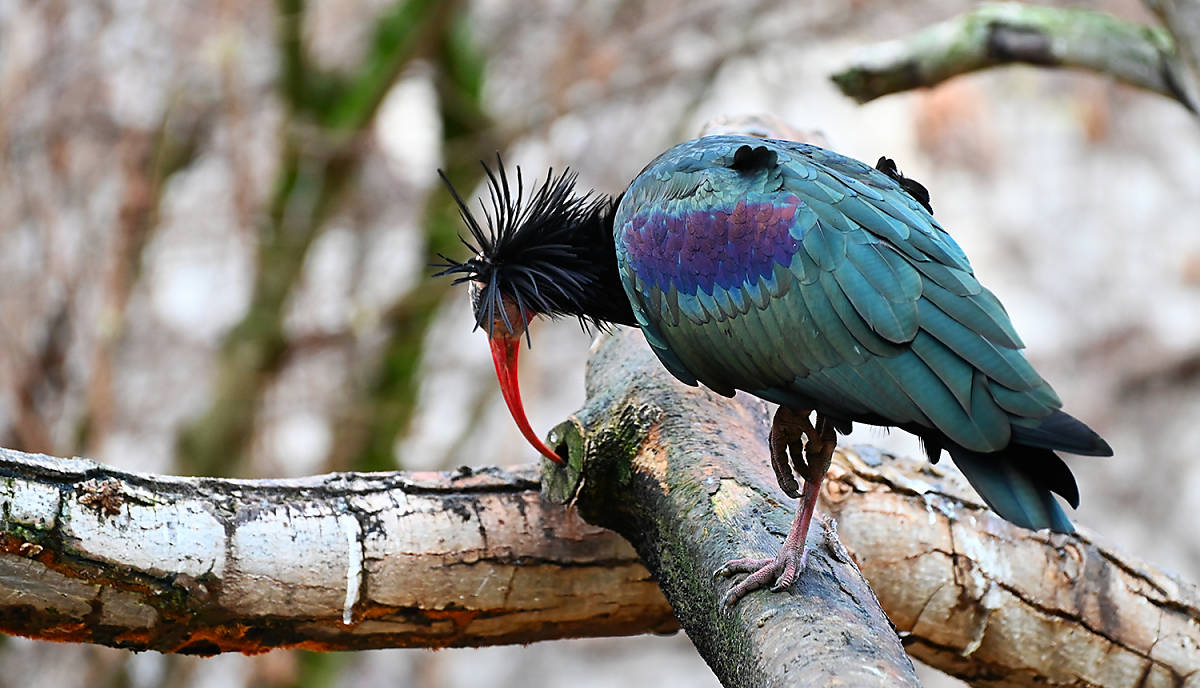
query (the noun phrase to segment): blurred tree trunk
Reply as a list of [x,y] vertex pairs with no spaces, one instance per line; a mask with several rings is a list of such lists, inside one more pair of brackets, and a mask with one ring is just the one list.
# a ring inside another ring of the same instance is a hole
[[[497,142],[484,142],[491,124],[481,108],[482,61],[465,31],[458,1],[402,0],[384,8],[375,21],[365,56],[353,72],[344,74],[319,68],[304,41],[307,4],[304,0],[279,0],[278,48],[282,58],[280,86],[288,110],[281,126],[283,151],[269,206],[257,228],[257,261],[253,291],[246,313],[224,338],[217,363],[216,381],[208,409],[180,429],[178,440],[179,465],[187,472],[211,476],[244,474],[262,400],[269,386],[287,362],[292,348],[283,328],[287,307],[311,247],[347,194],[354,194],[354,182],[369,151],[368,141],[379,106],[404,69],[419,60],[429,60],[435,68],[447,176],[462,188],[471,188],[480,175],[474,163],[478,148],[500,147]],[[334,439],[332,466],[385,471],[396,467],[393,446],[410,418],[424,336],[449,285],[439,282],[405,293],[383,315],[387,337],[352,378],[360,383]],[[421,226],[425,230],[424,263],[435,262],[438,254],[457,246],[457,212],[450,197],[436,193],[429,198]]]

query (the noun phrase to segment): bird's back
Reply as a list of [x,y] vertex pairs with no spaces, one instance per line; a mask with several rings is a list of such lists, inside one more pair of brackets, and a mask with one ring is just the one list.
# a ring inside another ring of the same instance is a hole
[[[626,191],[615,216],[614,229],[620,277],[639,324],[662,363],[680,380],[730,395],[738,388],[791,408],[819,410],[846,428],[854,421],[902,427],[923,437],[933,459],[945,446],[974,483],[970,463],[979,463],[976,476],[1026,459],[1003,458],[1016,447],[1031,448],[1038,456],[1027,472],[1046,474],[1045,486],[1077,502],[1073,478],[1051,449],[1100,454],[1109,449],[1093,431],[1060,411],[1060,399],[1021,355],[1022,344],[1001,304],[976,278],[965,254],[900,180],[863,163],[811,145],[731,136],[702,138],[675,146],[646,167]],[[1026,526],[1071,527],[1046,492],[1042,513],[1022,516],[975,484],[1001,514]],[[1004,486],[1013,479],[989,474],[985,481]]]

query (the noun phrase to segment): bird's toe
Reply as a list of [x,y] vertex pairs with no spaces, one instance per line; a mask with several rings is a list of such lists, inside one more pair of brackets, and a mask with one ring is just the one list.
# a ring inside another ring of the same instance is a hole
[[722,598],[722,604],[730,608],[749,592],[769,586],[774,593],[789,589],[795,582],[806,565],[807,551],[802,547],[798,549],[785,546],[776,557],[769,559],[755,559],[749,558],[737,559],[727,562],[716,571],[714,575],[727,577],[739,573],[749,573],[747,577],[732,587]]
[[753,573],[773,564],[775,559],[740,558],[728,561],[714,571],[714,578],[719,577],[728,577],[742,573]]
[[788,549],[780,553],[783,564],[771,590],[776,593],[790,588],[796,582],[806,566],[807,554],[807,548],[797,555],[795,550]]

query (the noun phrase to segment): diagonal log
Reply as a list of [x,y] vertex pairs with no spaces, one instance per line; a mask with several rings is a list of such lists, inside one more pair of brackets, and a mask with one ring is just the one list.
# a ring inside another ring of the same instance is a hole
[[544,464],[543,490],[553,500],[573,504],[587,521],[613,529],[629,540],[654,574],[693,643],[725,686],[919,686],[911,663],[876,598],[827,525],[810,529],[808,566],[791,593],[754,592],[729,610],[720,603],[729,581],[714,581],[711,572],[731,558],[773,556],[789,527],[795,502],[784,496],[766,462],[767,411],[764,403],[748,398],[729,400],[703,390],[683,387],[662,368],[638,332],[624,329],[600,339],[590,357],[587,378],[588,403],[577,415],[550,432],[550,444],[568,461],[565,467]]

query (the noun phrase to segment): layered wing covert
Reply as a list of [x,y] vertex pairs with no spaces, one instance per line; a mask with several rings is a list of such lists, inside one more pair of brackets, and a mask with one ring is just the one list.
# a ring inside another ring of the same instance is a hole
[[624,287],[649,343],[669,370],[688,385],[700,382],[725,395],[740,388],[776,402],[811,408],[849,420],[935,429],[969,451],[995,452],[1009,444],[1015,422],[1027,429],[1054,412],[1061,402],[1020,353],[1022,344],[1000,302],[978,282],[962,250],[921,205],[889,177],[860,162],[815,147],[790,142],[753,141],[774,155],[734,157],[747,140],[740,137],[711,137],[679,145],[648,166],[626,192],[615,219],[618,262]]

